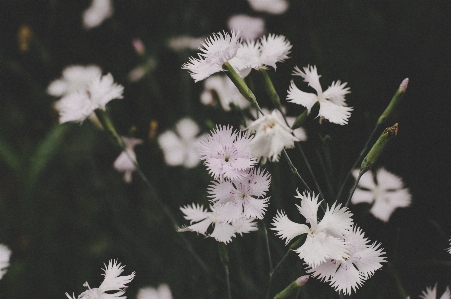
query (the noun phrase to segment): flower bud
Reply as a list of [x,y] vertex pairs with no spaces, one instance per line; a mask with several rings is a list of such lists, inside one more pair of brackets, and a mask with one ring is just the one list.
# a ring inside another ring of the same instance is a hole
[[360,169],[360,175],[371,169],[390,142],[398,133],[398,122],[396,124],[390,127],[386,128],[370,150],[362,162]]
[[399,109],[398,108],[406,90],[408,85],[409,79],[407,78],[403,80],[391,101],[385,110],[381,115],[378,120],[377,125],[385,124],[387,122],[392,118]]
[[298,278],[289,285],[282,291],[277,294],[274,298],[275,299],[279,299],[286,298],[292,294],[293,292],[297,290],[301,287],[306,284],[309,278],[309,276],[307,275],[305,275]]
[[291,129],[295,130],[296,129],[300,127],[307,121],[309,117],[316,117],[318,114],[320,106],[319,102],[316,102],[312,107],[309,114],[308,109],[307,109],[297,117]]

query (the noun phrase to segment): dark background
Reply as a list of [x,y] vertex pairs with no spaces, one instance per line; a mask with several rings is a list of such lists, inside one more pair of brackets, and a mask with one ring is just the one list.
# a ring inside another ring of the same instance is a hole
[[[412,207],[395,211],[389,223],[383,223],[364,213],[367,207],[353,207],[356,222],[364,229],[368,238],[382,242],[391,265],[385,265],[352,298],[399,298],[393,273],[396,272],[407,293],[414,297],[423,289],[438,282],[440,294],[450,280],[450,255],[445,252],[451,234],[449,176],[451,49],[451,4],[447,1],[290,1],[290,8],[285,14],[277,16],[253,12],[245,0],[128,0],[115,1],[115,14],[100,26],[87,31],[81,26],[81,14],[91,1],[1,0],[0,8],[0,241],[12,249],[11,267],[0,283],[0,297],[5,298],[63,298],[65,292],[80,294],[84,280],[94,287],[100,283],[103,264],[114,257],[126,265],[125,274],[136,271],[137,275],[126,293],[132,299],[139,287],[169,283],[175,298],[225,298],[223,273],[214,240],[190,234],[184,235],[210,268],[209,274],[200,268],[157,204],[149,200],[152,192],[168,205],[180,223],[184,223],[179,206],[193,202],[206,202],[206,188],[210,179],[203,166],[190,170],[166,167],[155,138],[149,138],[149,123],[156,120],[159,134],[184,116],[192,116],[207,132],[209,122],[238,124],[237,115],[201,105],[198,98],[204,84],[194,82],[180,67],[194,52],[176,53],[167,48],[168,38],[180,35],[204,36],[227,29],[226,23],[229,15],[244,13],[265,18],[267,33],[284,34],[293,46],[291,58],[270,73],[280,94],[285,99],[293,66],[317,65],[323,88],[338,78],[352,88],[346,102],[355,109],[347,126],[308,124],[309,142],[303,146],[321,183],[323,179],[316,151],[322,146],[319,136],[329,135],[334,171],[334,186],[338,186],[360,151],[379,116],[404,78],[411,79],[399,118],[399,135],[378,163],[403,178],[413,197]],[[97,64],[125,87],[124,99],[111,102],[109,109],[119,132],[145,139],[145,143],[137,148],[138,161],[156,190],[150,191],[136,175],[132,185],[126,185],[111,165],[121,150],[106,132],[97,129],[91,123],[58,125],[58,114],[51,108],[55,99],[45,93],[49,82],[59,77],[64,67],[73,64]],[[266,291],[268,269],[263,234],[259,232],[235,239],[230,245],[232,292],[235,298],[262,298]],[[266,166],[273,176],[272,202],[265,218],[268,227],[277,208],[292,209],[286,212],[299,220],[293,205],[296,187],[301,188],[282,159],[280,163]],[[155,70],[139,82],[129,83],[127,73],[145,59],[134,52],[131,41],[138,36],[145,43],[147,54],[158,62]],[[273,291],[281,289],[302,273],[302,262],[293,254],[275,283]],[[309,298],[338,298],[329,286],[312,279],[303,295]],[[270,242],[274,260],[279,260],[286,250],[283,241],[271,235]],[[21,28],[30,32],[27,49],[21,49]],[[299,157],[294,160],[309,184],[314,185]],[[288,106],[292,115],[301,112],[300,107]],[[255,86],[262,84],[258,74],[252,74]],[[306,85],[297,85],[306,92]]]

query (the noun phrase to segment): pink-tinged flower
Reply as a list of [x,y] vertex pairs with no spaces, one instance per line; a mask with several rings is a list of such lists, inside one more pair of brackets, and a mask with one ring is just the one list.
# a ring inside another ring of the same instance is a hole
[[47,88],[47,93],[53,96],[57,97],[61,97],[79,91],[86,91],[90,83],[96,79],[101,77],[102,71],[99,66],[93,65],[84,66],[78,65],[73,65],[65,68],[62,73],[62,77],[51,82]]
[[265,31],[265,22],[263,18],[257,17],[253,17],[248,15],[242,14],[232,15],[228,20],[228,26],[229,30],[233,30],[240,33],[242,38],[246,40],[253,40],[263,35]]
[[169,287],[165,284],[161,284],[158,288],[148,287],[140,288],[137,294],[137,299],[173,299],[172,294]]
[[[436,284],[432,287],[427,287],[426,290],[424,290],[420,296],[420,298],[425,299],[437,299],[437,284]],[[445,291],[439,299],[451,299],[451,292],[449,287],[446,287]]]
[[9,262],[11,254],[11,250],[6,246],[2,244],[0,244],[0,279],[4,276],[7,271],[7,269],[9,266]]
[[[220,220],[219,215],[214,207],[210,207],[211,213],[200,205],[192,204],[180,208],[185,215],[184,218],[190,221],[191,225],[179,228],[178,231],[181,232],[190,231],[199,233],[214,238],[219,242],[227,243],[231,242],[233,237],[237,234],[249,233],[258,229],[255,222],[251,219],[239,219],[230,223]],[[207,231],[212,224],[214,228],[212,232],[208,235]]]
[[85,29],[90,29],[98,26],[106,19],[112,16],[114,11],[113,6],[112,0],[93,0],[90,5],[83,13],[83,25]]
[[234,180],[218,181],[209,186],[208,193],[221,220],[228,222],[232,222],[241,219],[254,218],[263,219],[268,203],[269,198],[265,198],[266,193],[269,189],[271,179],[269,173],[259,169],[255,168],[249,171],[246,176],[238,180]]
[[303,92],[297,88],[292,80],[288,93],[287,100],[294,103],[301,105],[307,108],[309,112],[312,107],[316,102],[320,102],[319,116],[333,123],[343,125],[347,124],[353,108],[346,105],[345,100],[345,95],[350,93],[349,87],[345,87],[347,83],[340,84],[342,83],[340,81],[332,82],[332,84],[328,89],[323,92],[319,81],[319,76],[317,72],[316,66],[308,66],[303,68],[303,72],[296,66],[293,75],[303,77],[305,82],[307,82],[312,88],[316,90],[317,94]]
[[315,267],[309,267],[308,273],[324,281],[329,282],[336,291],[349,295],[363,284],[369,278],[374,274],[374,272],[382,267],[382,262],[385,262],[385,257],[381,256],[385,254],[377,243],[369,244],[369,240],[365,238],[362,230],[356,227],[351,231],[346,233],[344,239],[346,248],[349,255],[340,260],[332,259],[328,259]]
[[120,172],[124,172],[124,181],[127,183],[131,183],[132,179],[132,174],[136,169],[135,162],[136,164],[136,155],[134,151],[134,147],[139,144],[142,144],[143,140],[139,139],[126,137],[121,137],[126,147],[125,151],[124,151],[118,156],[113,165],[116,170]]
[[257,163],[256,159],[251,155],[250,148],[250,144],[252,137],[245,133],[233,130],[232,126],[217,126],[213,132],[206,137],[200,138],[198,147],[201,157],[210,173],[215,179],[223,180],[224,179],[237,180],[242,178],[247,175],[247,170],[252,167]]
[[[81,294],[76,298],[81,299],[124,299],[127,297],[122,295],[125,295],[126,284],[132,281],[135,275],[135,272],[129,275],[125,276],[119,276],[123,271],[124,266],[123,266],[115,260],[110,260],[107,267],[105,264],[104,275],[104,279],[101,285],[97,288],[91,289],[87,282],[83,285],[89,289]],[[67,292],[66,294],[68,299],[75,299],[74,295],[70,296]],[[109,293],[112,291],[118,291],[115,293]]]
[[168,47],[174,51],[194,50],[198,50],[202,43],[205,39],[206,38],[202,37],[180,36],[175,36],[177,37],[173,37],[168,40]]
[[55,104],[55,108],[59,111],[60,117],[60,123],[69,122],[83,122],[94,110],[98,109],[105,110],[108,102],[114,99],[120,99],[124,97],[122,96],[123,90],[123,86],[115,83],[111,74],[106,75],[101,77],[100,76],[93,79],[88,85],[86,89],[71,93],[63,97],[57,102]]
[[279,15],[277,14],[282,14],[287,10],[289,5],[287,0],[248,0],[249,3],[252,9],[256,11],[263,12],[270,14]]
[[279,118],[274,110],[271,114],[263,116],[251,123],[248,128],[251,133],[255,132],[255,135],[250,144],[252,155],[257,158],[261,158],[265,163],[267,158],[271,161],[278,161],[280,154],[284,148],[290,148],[294,147],[294,142],[301,141],[292,135],[292,130],[284,123]]
[[286,240],[286,245],[294,238],[303,234],[307,234],[306,240],[302,246],[295,250],[299,257],[304,260],[306,264],[313,268],[324,262],[328,259],[333,259],[342,261],[349,256],[344,239],[344,235],[352,228],[353,221],[351,217],[353,215],[346,208],[335,204],[327,208],[322,220],[318,223],[317,216],[318,208],[320,204],[318,197],[306,192],[302,195],[298,192],[297,198],[301,199],[301,206],[296,205],[301,215],[305,217],[307,223],[310,227],[304,224],[299,224],[291,221],[283,211],[279,211],[273,219],[272,230],[275,230],[277,235]]
[[183,166],[187,168],[195,168],[200,162],[200,156],[197,150],[196,146],[198,142],[204,135],[198,137],[200,130],[197,124],[190,118],[183,118],[177,122],[175,128],[175,132],[171,130],[167,130],[158,137],[158,142],[163,151],[165,162],[171,166]]
[[245,99],[230,79],[225,76],[219,75],[214,75],[204,80],[204,90],[200,97],[203,104],[207,105],[211,105],[215,104],[216,97],[225,111],[231,111],[230,104],[233,104],[243,109],[244,109],[250,106],[250,102]]
[[[376,171],[376,176],[374,177],[371,171],[366,172],[360,179],[357,187],[351,199],[351,203],[356,204],[365,202],[368,203],[374,203],[370,211],[375,217],[385,222],[388,222],[391,215],[397,207],[408,207],[411,203],[411,195],[408,189],[404,187],[402,180],[397,176],[389,172],[385,168],[381,168]],[[354,170],[353,174],[356,179],[358,176],[359,170]]]
[[201,43],[203,45],[199,49],[202,53],[198,54],[199,59],[190,57],[189,62],[182,65],[182,69],[187,69],[190,73],[191,77],[197,82],[205,79],[211,75],[218,72],[223,71],[223,64],[227,62],[235,56],[240,42],[240,36],[232,30],[230,34],[225,32],[223,33],[219,32],[211,36]]

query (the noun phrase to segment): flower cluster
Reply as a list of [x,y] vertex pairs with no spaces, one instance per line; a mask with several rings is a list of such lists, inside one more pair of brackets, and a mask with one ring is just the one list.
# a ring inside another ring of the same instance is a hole
[[288,243],[294,238],[305,234],[306,238],[302,246],[294,250],[305,263],[312,275],[330,283],[336,290],[349,294],[354,291],[378,269],[385,260],[379,244],[369,244],[362,231],[353,225],[352,214],[346,208],[336,204],[326,208],[323,218],[318,222],[318,209],[321,204],[318,200],[318,196],[306,192],[302,194],[298,193],[295,197],[301,199],[301,206],[296,205],[300,214],[305,217],[307,225],[292,222],[282,210],[274,217],[272,230]]
[[[200,139],[199,146],[201,157],[214,179],[208,189],[208,193],[211,201],[210,211],[206,210],[203,206],[194,204],[185,206],[181,208],[186,220],[191,222],[190,226],[182,227],[178,231],[192,231],[213,237],[220,242],[228,243],[235,235],[257,230],[254,220],[263,218],[267,207],[269,198],[265,197],[270,185],[270,175],[264,170],[254,167],[257,161],[251,154],[250,145],[253,137],[246,133],[235,131],[229,126],[217,126],[210,135]],[[214,230],[208,235],[207,231],[212,224]]]

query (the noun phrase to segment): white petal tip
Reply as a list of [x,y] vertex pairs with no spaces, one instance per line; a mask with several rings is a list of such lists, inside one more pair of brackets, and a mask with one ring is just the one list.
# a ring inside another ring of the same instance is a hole
[[407,77],[406,79],[404,79],[400,85],[399,89],[400,91],[404,91],[406,90],[408,86],[409,80]]

